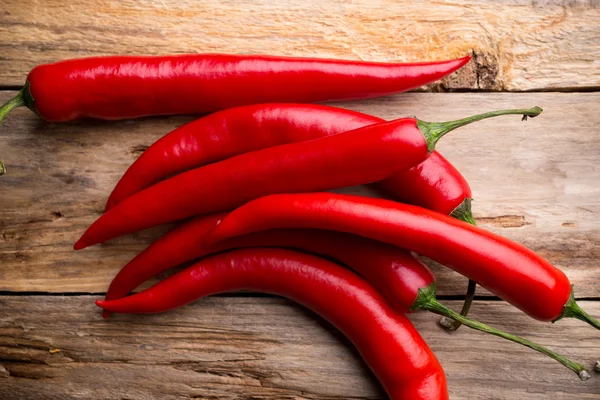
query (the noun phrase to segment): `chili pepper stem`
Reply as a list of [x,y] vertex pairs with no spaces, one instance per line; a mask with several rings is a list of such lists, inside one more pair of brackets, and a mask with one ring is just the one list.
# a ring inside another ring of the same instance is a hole
[[6,102],[0,107],[0,123],[8,113],[14,109],[20,107],[25,106],[26,104],[23,92],[23,88],[17,95]]
[[572,288],[569,300],[568,300],[563,309],[562,315],[553,321],[553,323],[563,318],[575,318],[585,322],[596,328],[600,330],[600,322],[596,319],[583,310],[576,302],[574,296],[574,291]]
[[572,361],[565,357],[549,349],[523,338],[496,329],[477,321],[465,317],[455,312],[438,302],[436,298],[435,282],[426,287],[419,289],[417,298],[413,304],[411,310],[421,309],[430,311],[434,313],[454,319],[473,329],[488,333],[528,347],[545,355],[557,361],[577,374],[581,380],[588,380],[591,376],[584,366]]
[[[462,316],[466,316],[469,311],[473,301],[476,289],[476,282],[469,279],[467,291],[464,303],[460,313]],[[454,331],[458,329],[463,323],[448,317],[444,316],[438,321],[440,325],[447,330]]]
[[523,120],[525,120],[529,117],[536,117],[543,111],[542,108],[536,106],[530,109],[518,109],[500,110],[479,114],[454,121],[440,122],[429,122],[417,120],[417,126],[423,134],[427,142],[428,151],[433,151],[437,142],[446,134],[453,130],[476,121],[503,115],[511,115],[518,114],[523,115]]
[[[476,226],[476,222],[472,214],[471,207],[472,198],[465,198],[450,214],[450,216]],[[467,316],[474,298],[476,287],[476,282],[469,280],[468,287],[464,303],[460,315]],[[440,325],[447,330],[452,331],[457,330],[461,325],[461,323],[448,317],[442,317],[439,322]]]
[[[23,89],[16,96],[9,100],[0,107],[0,123],[8,113],[14,109],[26,105],[25,100],[23,94]],[[1,160],[0,162],[0,175],[4,175],[6,171],[4,164]]]
[[[37,113],[34,106],[34,101],[31,95],[29,87],[30,85],[28,81],[26,83],[19,93],[14,97],[3,104],[0,108],[0,123],[8,113],[18,107],[26,106],[32,110]],[[4,164],[0,160],[0,175],[3,175],[6,171]]]
[[476,222],[472,214],[471,207],[472,199],[466,198],[450,213],[450,216],[462,221],[472,224],[472,225],[476,225]]

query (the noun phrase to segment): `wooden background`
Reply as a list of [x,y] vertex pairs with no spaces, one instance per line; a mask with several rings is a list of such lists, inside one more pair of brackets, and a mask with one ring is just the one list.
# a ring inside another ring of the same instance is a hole
[[[190,0],[65,1],[3,0],[0,5],[0,103],[15,95],[32,66],[65,58],[105,54],[157,54],[189,52],[261,53],[401,61],[446,59],[472,53],[475,60],[454,76],[419,92],[339,105],[387,118],[417,114],[421,119],[443,121],[495,108],[543,106],[541,117],[522,123],[518,117],[506,117],[466,127],[444,139],[439,148],[463,173],[473,186],[475,215],[480,225],[531,247],[566,272],[574,284],[580,304],[600,318],[600,112],[600,1],[516,0],[500,2],[476,0],[435,1],[381,0],[246,1]],[[153,316],[118,316],[104,321],[92,301],[101,297],[117,270],[168,227],[143,232],[75,253],[71,245],[102,210],[109,192],[130,163],[153,141],[193,117],[150,118],[119,122],[78,121],[66,124],[45,124],[25,108],[13,112],[0,127],[0,155],[9,170],[0,180],[0,399],[380,399],[384,394],[351,345],[322,319],[286,300],[262,295],[216,296],[172,312]],[[464,328],[451,334],[436,327],[437,316],[422,313],[410,316],[445,366],[452,399],[600,399],[600,375],[584,383],[561,366],[526,349]],[[549,346],[591,367],[600,356],[600,333],[577,321],[561,321],[554,325],[535,322],[482,290],[473,310],[473,317]],[[458,310],[466,285],[464,278],[437,266],[441,299]]]

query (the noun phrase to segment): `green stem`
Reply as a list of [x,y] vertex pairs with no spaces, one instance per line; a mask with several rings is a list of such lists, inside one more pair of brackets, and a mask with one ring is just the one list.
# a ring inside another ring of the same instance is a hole
[[[476,282],[469,279],[467,291],[465,299],[460,314],[461,315],[466,317],[468,314],[473,301],[476,290]],[[454,331],[458,329],[463,323],[448,317],[444,316],[438,321],[440,325],[447,330]]]
[[461,315],[455,312],[438,302],[435,295],[435,282],[426,287],[419,289],[417,298],[413,304],[411,310],[421,309],[430,311],[440,315],[455,319],[470,328],[491,334],[514,342],[530,348],[547,356],[557,361],[577,374],[581,380],[588,380],[591,376],[584,366],[573,361],[542,346],[523,338],[496,329],[477,321],[472,320]]
[[596,328],[600,330],[600,322],[596,319],[583,310],[576,302],[574,296],[574,291],[572,288],[570,295],[570,297],[563,309],[562,315],[555,320],[554,319],[553,323],[563,318],[575,318],[585,322]]
[[[8,113],[16,108],[23,106],[27,106],[29,108],[37,114],[35,107],[34,100],[31,94],[30,89],[30,83],[27,81],[24,86],[19,92],[16,96],[9,100],[0,107],[0,123]],[[0,160],[0,175],[3,175],[6,171],[4,164]]]
[[[472,214],[471,207],[472,198],[465,198],[450,214],[450,216],[476,226],[476,222]],[[476,290],[476,282],[469,279],[468,283],[468,287],[464,303],[460,315],[467,316],[473,301]],[[444,328],[450,331],[455,331],[461,326],[460,322],[444,316],[440,319],[439,324]]]
[[501,110],[484,113],[453,121],[443,122],[429,122],[417,120],[417,126],[423,134],[427,142],[428,151],[433,151],[437,142],[446,134],[453,130],[476,121],[503,115],[515,115],[513,114],[523,115],[523,120],[525,120],[529,117],[536,117],[543,111],[542,108],[536,106],[530,109],[519,109]]
[[25,106],[26,104],[23,90],[21,90],[16,96],[9,100],[0,107],[0,123],[8,113],[14,109],[20,107]]
[[472,214],[471,207],[472,199],[468,198],[464,198],[464,199],[450,214],[450,216],[473,225],[476,225],[476,222]]

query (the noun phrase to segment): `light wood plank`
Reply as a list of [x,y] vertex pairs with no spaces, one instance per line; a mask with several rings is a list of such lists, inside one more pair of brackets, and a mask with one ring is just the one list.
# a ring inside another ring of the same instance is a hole
[[[452,133],[441,142],[440,149],[463,173],[471,183],[475,195],[474,211],[483,226],[527,245],[564,270],[575,285],[577,296],[600,297],[600,194],[598,158],[600,151],[600,136],[596,134],[600,119],[595,106],[600,100],[600,94],[423,94],[414,93],[375,101],[339,104],[389,119],[405,115],[417,115],[426,120],[448,120],[491,109],[541,105],[547,110],[538,118],[523,123],[517,116],[484,121]],[[67,124],[45,124],[27,110],[20,109],[9,117],[1,127],[2,158],[7,163],[8,173],[0,179],[1,206],[0,214],[0,291],[104,292],[118,270],[156,237],[165,231],[164,227],[124,237],[76,253],[71,246],[90,223],[100,215],[107,197],[121,175],[144,147],[192,117],[152,118],[120,122],[81,121]],[[465,293],[466,280],[445,268],[436,267],[441,294],[454,295]],[[13,93],[0,93],[1,101]]]
[[[60,297],[36,296],[2,296],[0,300],[0,384],[3,399],[86,399],[90,398],[119,399],[250,399],[378,399],[383,397],[380,387],[349,342],[323,320],[286,300],[277,298],[215,297],[202,300],[178,310],[154,316],[136,316],[120,315],[103,321],[92,296]],[[528,350],[496,338],[463,328],[453,333],[444,332],[435,325],[436,316],[425,312],[410,316],[445,367],[452,399],[540,400],[545,399],[600,399],[600,377],[595,372],[592,379],[582,382],[573,374],[556,363]],[[578,321],[562,321],[554,325],[535,322],[500,302],[475,303],[473,316],[545,344],[591,367],[598,356],[598,332]],[[582,306],[600,315],[600,302],[582,302]]]
[[600,75],[597,62],[600,57],[600,8],[596,0],[544,1],[437,0],[428,2],[403,0],[360,0],[350,1],[290,0],[283,2],[260,0],[242,2],[231,0],[165,0],[153,2],[138,0],[75,0],[71,1],[3,0],[0,12],[1,57],[0,62],[0,85],[22,85],[29,70],[38,64],[76,57],[116,54],[160,54],[198,52],[261,53],[387,61],[433,60],[461,56],[474,51],[477,60],[453,78],[445,81],[444,86],[452,88],[504,90],[518,91],[523,90],[600,87]]

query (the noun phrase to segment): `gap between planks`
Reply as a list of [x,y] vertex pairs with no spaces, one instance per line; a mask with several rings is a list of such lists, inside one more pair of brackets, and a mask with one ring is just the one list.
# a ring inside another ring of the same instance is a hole
[[[46,296],[53,297],[67,297],[90,296],[105,296],[106,292],[65,292],[17,291],[0,291],[0,296],[17,297],[21,296],[26,297]],[[234,297],[257,298],[268,298],[281,297],[279,296],[256,292],[232,292],[213,295],[216,297],[221,297],[225,298]],[[457,295],[438,295],[436,299],[443,301],[464,301],[466,296]],[[483,301],[492,302],[505,301],[497,296],[483,296],[475,295],[474,301],[479,302]],[[600,297],[576,297],[575,300],[580,301],[600,301]]]
[[[589,93],[600,92],[600,86],[595,86],[591,87],[569,87],[561,88],[559,87],[547,89],[534,89],[521,91],[517,90],[509,91],[505,91],[505,93]],[[440,89],[436,88],[434,93],[494,93],[494,91],[486,89],[464,89],[442,88]],[[0,87],[0,91],[19,91],[24,87],[21,85],[5,85]],[[428,90],[427,87],[415,89],[405,93],[420,93]]]

